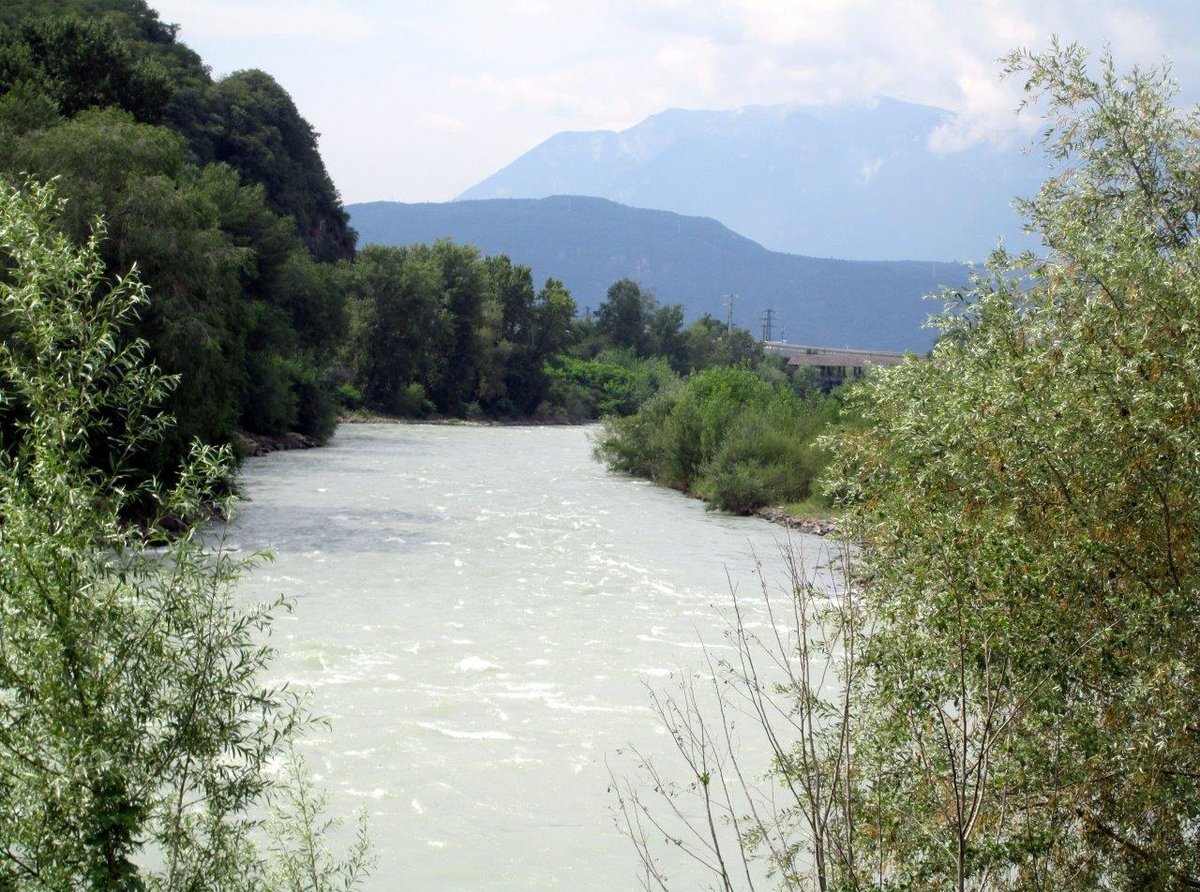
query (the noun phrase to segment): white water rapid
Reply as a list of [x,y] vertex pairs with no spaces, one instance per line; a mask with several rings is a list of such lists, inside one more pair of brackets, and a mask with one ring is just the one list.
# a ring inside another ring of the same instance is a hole
[[[609,772],[630,773],[633,765],[617,752],[630,744],[660,756],[670,774],[672,746],[650,712],[646,683],[664,685],[669,673],[701,667],[701,642],[721,648],[730,578],[751,605],[757,602],[752,552],[765,561],[767,579],[779,580],[781,528],[757,519],[721,516],[676,493],[608,473],[590,458],[589,428],[398,425],[348,425],[324,449],[274,454],[247,462],[242,482],[248,498],[229,534],[240,550],[270,549],[276,558],[248,576],[238,595],[260,601],[282,593],[294,601],[294,613],[278,618],[272,641],[280,652],[273,677],[312,690],[312,708],[332,723],[305,738],[301,751],[328,792],[333,813],[367,809],[379,865],[368,887],[380,890],[534,889],[617,890],[639,888],[635,851],[615,830]],[[803,543],[815,558],[819,545]]]

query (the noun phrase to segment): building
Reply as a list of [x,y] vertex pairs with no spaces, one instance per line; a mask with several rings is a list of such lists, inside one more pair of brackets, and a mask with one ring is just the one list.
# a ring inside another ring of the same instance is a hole
[[861,378],[869,367],[884,367],[899,364],[908,354],[895,352],[829,348],[790,344],[782,341],[763,341],[764,351],[785,356],[789,367],[809,366],[815,370],[821,388],[827,391],[847,382]]

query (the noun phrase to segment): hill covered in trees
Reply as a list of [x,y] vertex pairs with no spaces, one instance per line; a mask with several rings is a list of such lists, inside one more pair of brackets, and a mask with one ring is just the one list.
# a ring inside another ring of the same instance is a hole
[[[78,244],[97,235],[97,251],[110,281],[135,273],[149,287],[150,301],[121,337],[147,341],[149,358],[177,380],[167,407],[179,422],[169,438],[139,460],[153,472],[176,467],[188,441],[230,442],[237,428],[264,435],[296,431],[321,440],[337,422],[333,362],[345,332],[344,298],[335,263],[354,256],[354,234],[317,150],[316,135],[283,89],[264,71],[243,71],[214,82],[204,64],[142,0],[53,0],[39,3],[13,2],[0,6],[0,176],[12,182],[53,180],[61,204],[54,224]],[[9,446],[18,435],[22,408],[9,400],[0,415],[0,427]],[[4,319],[6,341],[16,322]]]
[[574,196],[557,196],[535,200],[494,200],[412,204],[381,202],[350,205],[348,209],[364,243],[399,245],[423,243],[446,237],[479,246],[486,253],[504,253],[528,263],[536,277],[553,276],[567,285],[581,308],[597,308],[612,281],[628,276],[652,291],[660,302],[682,304],[688,318],[708,313],[725,319],[725,295],[736,294],[733,321],[758,333],[764,311],[774,310],[774,335],[799,343],[924,351],[933,343],[934,333],[921,327],[928,315],[939,308],[921,297],[965,285],[969,276],[963,265],[931,262],[872,262],[819,259],[770,251],[713,220],[623,206],[603,199]]

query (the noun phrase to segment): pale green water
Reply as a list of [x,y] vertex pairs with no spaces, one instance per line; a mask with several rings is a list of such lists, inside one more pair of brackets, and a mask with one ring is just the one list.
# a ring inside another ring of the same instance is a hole
[[664,684],[670,671],[700,667],[700,641],[721,648],[724,625],[715,608],[729,603],[728,572],[744,595],[754,594],[752,549],[764,558],[773,579],[782,529],[757,519],[722,517],[677,494],[607,473],[591,459],[587,428],[380,426],[343,426],[327,449],[269,455],[247,463],[243,483],[250,498],[231,533],[238,548],[271,548],[277,557],[243,584],[246,597],[260,599],[283,593],[295,601],[295,613],[278,620],[274,640],[281,653],[277,674],[313,691],[313,708],[332,721],[332,730],[309,738],[303,750],[331,795],[335,812],[367,808],[380,861],[371,889],[538,889],[605,890],[638,888],[635,855],[614,829],[608,765],[621,775],[632,767],[617,751],[631,743],[668,760],[670,745],[650,714],[645,684]]

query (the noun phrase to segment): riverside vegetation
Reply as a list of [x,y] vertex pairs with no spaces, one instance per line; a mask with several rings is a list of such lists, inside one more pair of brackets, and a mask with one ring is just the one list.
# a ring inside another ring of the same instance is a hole
[[[689,765],[704,819],[696,835],[671,841],[711,864],[724,888],[752,882],[756,860],[782,885],[831,889],[1183,889],[1200,887],[1200,631],[1197,614],[1200,463],[1197,250],[1200,115],[1175,111],[1170,80],[1154,69],[1119,78],[1106,56],[1096,77],[1078,47],[1009,59],[1050,113],[1047,146],[1064,171],[1021,207],[1048,250],[1044,259],[998,253],[970,291],[955,295],[933,357],[877,372],[846,398],[812,396],[757,354],[752,338],[706,317],[690,325],[627,279],[614,284],[595,320],[579,320],[561,282],[534,289],[528,269],[456,244],[360,251],[317,152],[315,134],[269,75],[244,71],[218,82],[141,0],[60,0],[0,7],[1,260],[0,438],[0,888],[352,887],[368,860],[360,845],[340,865],[322,847],[318,798],[300,775],[265,837],[252,816],[280,782],[265,770],[306,724],[300,704],[262,685],[270,611],[235,609],[229,589],[244,565],[198,539],[194,524],[228,488],[234,430],[328,436],[342,404],[404,414],[569,419],[642,411],[607,427],[599,451],[615,464],[743,511],[757,499],[797,497],[821,472],[861,550],[842,556],[853,587],[828,596],[798,574],[772,640],[784,684],[761,672],[760,638],[735,623],[735,661],[713,667],[719,690],[740,692],[769,739],[775,797],[757,798],[744,766],[717,747],[728,711],[711,726],[687,688],[660,710]],[[621,800],[650,885],[666,885],[654,838],[654,794],[677,792],[659,783],[626,789]],[[169,513],[186,522],[165,551],[152,549],[130,517],[151,523]],[[837,440],[814,437],[845,405],[854,422]]]
[[[160,516],[203,519],[230,468],[230,453],[194,441],[170,486],[148,478],[129,459],[161,444],[174,422],[157,408],[177,382],[145,362],[145,343],[122,335],[149,298],[136,277],[110,282],[94,238],[80,248],[53,227],[65,209],[46,185],[0,190],[0,313],[6,328],[0,351],[0,388],[7,406],[19,405],[0,452],[0,889],[351,889],[370,864],[364,836],[340,863],[326,849],[318,797],[290,752],[290,744],[309,722],[298,698],[261,680],[274,654],[262,641],[280,604],[236,607],[231,592],[248,563],[200,536],[195,523],[160,548],[126,520],[131,504]],[[290,763],[292,782],[278,778],[272,763]],[[273,819],[260,826],[271,793]]]
[[[684,761],[687,781],[675,787],[661,765],[620,788],[623,822],[643,858],[647,888],[668,888],[669,852],[681,851],[711,868],[719,888],[754,887],[764,874],[781,887],[827,890],[1179,890],[1200,888],[1200,645],[1200,258],[1196,233],[1200,222],[1200,112],[1179,112],[1167,72],[1149,68],[1120,77],[1107,53],[1094,63],[1081,48],[1056,44],[1045,54],[1013,53],[1008,72],[1025,78],[1030,101],[1045,103],[1047,152],[1062,171],[1020,208],[1047,248],[1044,259],[997,252],[970,292],[953,295],[933,357],[878,371],[848,398],[863,422],[834,443],[827,487],[847,511],[843,530],[861,545],[834,557],[854,586],[833,587],[794,568],[788,599],[765,634],[733,618],[731,659],[712,657],[711,674],[655,701]],[[747,733],[747,717],[773,754],[765,787],[728,742]],[[706,685],[718,706],[706,709]]]
[[[52,182],[64,202],[54,225],[81,245],[89,239],[97,219],[105,220],[105,238],[95,245],[111,278],[136,270],[151,295],[122,336],[146,342],[148,358],[180,382],[165,398],[176,424],[130,460],[148,476],[172,477],[194,438],[214,446],[239,443],[237,431],[269,437],[295,432],[319,443],[332,433],[340,411],[358,410],[404,416],[578,421],[631,412],[678,376],[719,364],[756,364],[762,357],[751,335],[704,317],[685,327],[680,305],[662,305],[630,279],[615,283],[594,318],[580,319],[568,289],[552,278],[536,290],[528,267],[448,241],[404,248],[369,246],[361,251],[317,150],[316,134],[281,87],[264,71],[241,71],[218,80],[143,0],[54,0],[48,3],[12,2],[0,6],[0,175],[12,182]],[[0,429],[10,431],[22,411],[11,401],[0,409]],[[97,442],[97,462],[110,460]]]

